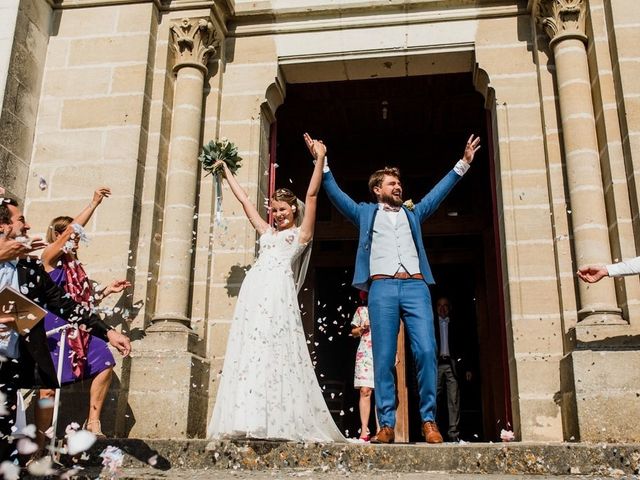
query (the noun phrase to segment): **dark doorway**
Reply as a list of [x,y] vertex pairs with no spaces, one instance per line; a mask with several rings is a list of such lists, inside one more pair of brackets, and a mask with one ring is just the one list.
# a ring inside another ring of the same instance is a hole
[[[500,312],[504,308],[498,295],[499,280],[494,222],[495,204],[488,141],[487,116],[483,97],[474,90],[471,74],[449,74],[397,78],[287,85],[286,100],[277,112],[276,161],[277,187],[289,187],[303,199],[313,164],[301,138],[305,131],[324,141],[328,148],[329,165],[342,189],[357,201],[370,201],[366,182],[371,172],[386,165],[400,167],[406,197],[418,201],[460,158],[466,140],[471,133],[480,134],[483,145],[471,169],[438,210],[423,226],[425,244],[437,283],[431,296],[448,295],[465,327],[469,347],[467,364],[473,371],[473,380],[462,386],[461,430],[463,439],[468,441],[497,440],[499,431],[510,419],[509,391],[504,326]],[[321,192],[312,259],[301,301],[303,305],[303,319],[320,384],[337,423],[348,436],[358,436],[358,392],[353,387],[354,356],[358,341],[349,336],[349,325],[357,304],[357,291],[350,286],[357,243],[357,229],[345,220]],[[411,359],[407,357],[411,441],[421,441],[416,397],[412,396]]]

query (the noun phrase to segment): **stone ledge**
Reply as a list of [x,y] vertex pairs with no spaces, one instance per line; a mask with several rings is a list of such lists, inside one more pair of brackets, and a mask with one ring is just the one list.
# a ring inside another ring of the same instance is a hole
[[[640,444],[532,443],[489,444],[481,443],[429,445],[423,444],[374,445],[357,443],[337,444],[310,444],[266,441],[212,442],[205,440],[161,440],[111,439],[99,441],[91,450],[86,461],[80,464],[92,469],[100,464],[99,453],[108,445],[116,446],[126,452],[124,467],[162,472],[179,471],[187,469],[273,471],[283,469],[308,470],[323,472],[349,473],[381,471],[386,472],[444,472],[465,474],[554,475],[580,474],[585,475],[640,474]],[[148,465],[149,458],[155,459],[155,469]]]

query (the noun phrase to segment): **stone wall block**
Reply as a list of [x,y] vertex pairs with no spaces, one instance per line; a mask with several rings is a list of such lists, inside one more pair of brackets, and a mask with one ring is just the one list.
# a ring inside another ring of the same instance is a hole
[[[637,27],[633,28],[620,28],[615,30],[615,34],[617,43],[617,54],[619,59],[624,61],[625,60],[634,59],[638,57],[638,32]],[[625,84],[627,79],[631,79],[625,75]]]
[[[210,289],[209,311],[211,312],[211,321],[215,322],[219,320],[228,321],[232,318],[241,283],[229,283],[221,282],[211,286]],[[211,351],[214,355],[219,356],[223,355],[225,351]]]
[[39,165],[42,163],[62,165],[69,163],[76,166],[84,164],[95,164],[96,160],[102,158],[103,152],[103,132],[98,130],[85,130],[83,131],[59,131],[47,133],[39,133],[36,139],[34,157],[34,164]]
[[22,160],[18,158],[6,149],[0,145],[0,164],[3,168],[0,168],[0,186],[7,188],[12,185],[12,194],[19,198],[24,198],[26,191],[26,186],[29,179],[29,165]]
[[640,415],[640,352],[636,350],[617,351],[607,350],[600,351],[580,350],[571,352],[563,361],[563,373],[570,381],[563,381],[563,397],[569,399],[567,404],[562,406],[566,409],[569,424],[574,426],[571,433],[580,435],[576,440],[587,441],[635,442],[640,441],[640,428],[637,422],[630,421]]
[[537,277],[544,276],[554,276],[556,272],[553,260],[554,250],[553,245],[549,243],[513,245],[507,245],[506,249],[508,257],[513,259],[517,266],[518,271],[525,272],[529,276]]
[[207,332],[208,333],[207,346],[208,344],[209,357],[218,356],[223,355],[226,350],[229,333],[231,326],[231,321],[213,320],[209,320]]
[[[117,188],[122,192],[133,192],[135,184],[135,177],[124,173],[130,170],[128,162],[109,162],[109,164],[101,163],[88,168],[79,169],[73,166],[63,167],[57,168],[51,182],[50,190],[53,195],[63,197],[68,194],[70,186],[83,185],[92,186],[88,188],[94,189],[103,184],[106,179],[118,179]],[[90,195],[86,197],[90,200]]]
[[559,315],[555,318],[544,317],[540,314],[539,318],[518,319],[511,322],[514,343],[518,345],[518,350],[524,352],[557,352],[559,342],[561,342],[562,334],[562,323]]
[[146,62],[148,55],[148,34],[140,34],[140,35],[121,37],[116,36],[73,39],[70,44],[69,61],[69,66],[82,66],[94,64],[116,63],[127,62]]
[[147,33],[155,28],[152,24],[153,20],[154,22],[153,7],[151,4],[138,4],[136,5],[128,5],[126,9],[122,9],[119,13],[116,29],[118,33]]
[[246,121],[251,119],[255,119],[259,117],[261,104],[264,103],[264,94],[259,94],[251,94],[226,97],[221,106],[220,115],[225,121]]
[[68,67],[67,62],[71,41],[72,40],[57,38],[50,40],[47,50],[46,57],[46,69],[48,70]]
[[5,109],[0,117],[0,144],[16,156],[24,161],[28,161],[31,149],[35,126],[32,124],[25,124],[23,120]]
[[[17,45],[13,52],[13,57],[9,68],[8,75],[16,78],[21,83],[35,93],[39,91],[42,74],[41,70],[42,66],[38,59],[35,58],[33,53],[28,50],[22,45]],[[39,99],[34,99],[35,103]]]
[[151,81],[149,77],[152,73],[146,64],[137,64],[135,65],[127,65],[114,67],[113,71],[113,75],[111,79],[111,93],[138,93],[143,91],[145,85]]
[[57,10],[55,14],[54,23],[54,35],[57,37],[76,37],[112,34],[116,32],[116,25],[119,9],[106,6],[100,7],[77,9]]
[[[179,438],[203,436],[207,425],[206,413],[208,398],[205,393],[209,382],[209,363],[194,355],[171,352],[167,354],[157,352],[146,355],[135,356],[132,360],[134,366],[131,370],[131,377],[129,395],[129,402],[132,406],[135,423],[129,426],[130,436],[142,438]],[[159,416],[147,414],[154,411],[163,413]]]
[[143,100],[142,95],[129,95],[127,96],[94,98],[84,99],[68,99],[63,102],[62,123],[62,128],[68,129],[79,128],[92,128],[110,126],[138,125],[143,106]]
[[79,71],[63,69],[49,69],[47,72],[46,80],[43,84],[43,94],[47,96],[58,97],[77,97],[87,95],[105,95],[109,93],[109,86],[111,82],[112,72],[112,68],[96,66],[84,68]]
[[517,302],[513,302],[512,310],[515,314],[531,316],[540,315],[546,316],[557,313],[558,306],[555,302],[550,300],[556,298],[558,286],[556,278],[550,278],[547,280],[529,279],[519,282],[514,279],[509,285],[512,292],[512,296],[517,295]]
[[541,163],[541,159],[544,158],[544,147],[542,143],[542,138],[519,139],[511,141],[507,138],[504,138],[499,141],[498,147],[503,158],[511,158],[511,169],[503,168],[499,174],[506,180],[503,183],[503,189],[509,189],[510,180],[506,181],[511,176],[519,175],[518,170],[528,170],[545,168]]
[[[550,350],[545,351],[531,352],[535,357],[527,354],[521,355],[516,354],[516,358],[518,375],[518,386],[521,392],[527,392],[528,395],[535,394],[552,397],[555,393],[560,391],[560,376],[558,367],[558,363],[562,355],[562,341],[560,336],[556,336]],[[527,350],[529,346],[521,345],[518,350]]]
[[523,104],[536,103],[540,101],[537,80],[537,76],[533,73],[522,76],[508,77],[502,77],[495,75],[491,77],[491,86],[495,89],[496,95],[496,100],[499,105],[504,102],[509,103]]
[[549,205],[549,195],[547,181],[547,173],[541,170],[540,173],[517,173],[511,176],[512,198],[513,204],[515,208],[527,207],[527,205],[539,207]]
[[548,395],[541,395],[540,398],[523,398],[522,396],[518,399],[520,406],[521,432],[522,438],[526,439],[530,439],[534,438],[538,441],[556,441],[563,438],[562,421],[561,411],[559,406],[548,398]]

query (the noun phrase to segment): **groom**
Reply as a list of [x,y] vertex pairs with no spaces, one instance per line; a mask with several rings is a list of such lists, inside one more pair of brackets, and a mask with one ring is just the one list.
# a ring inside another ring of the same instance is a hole
[[[381,427],[376,440],[381,443],[393,443],[395,438],[396,410],[394,368],[399,325],[401,316],[407,328],[416,366],[423,434],[428,443],[442,443],[443,439],[435,422],[437,369],[437,359],[431,299],[428,285],[435,283],[430,269],[422,239],[421,225],[437,208],[468,169],[480,145],[480,139],[471,135],[466,145],[463,157],[447,175],[418,203],[409,207],[403,205],[399,169],[386,167],[373,173],[369,180],[369,188],[376,203],[356,203],[339,188],[325,160],[323,185],[330,200],[339,211],[359,228],[359,239],[353,283],[353,287],[370,291],[368,304],[373,347],[375,395],[378,419]],[[313,140],[306,134],[305,140],[313,155]]]

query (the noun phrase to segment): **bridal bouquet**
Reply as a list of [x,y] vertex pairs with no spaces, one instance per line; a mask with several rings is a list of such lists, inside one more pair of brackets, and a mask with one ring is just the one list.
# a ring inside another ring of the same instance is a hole
[[237,171],[241,166],[242,159],[238,154],[238,147],[225,138],[218,140],[211,140],[208,144],[204,145],[201,153],[199,159],[202,163],[204,170],[211,174],[220,175],[221,170],[221,166],[215,167],[215,163],[219,160],[224,161],[231,172],[235,175]]
[[216,185],[216,208],[215,221],[219,226],[222,222],[222,174],[223,170],[221,165],[215,166],[217,160],[222,160],[227,166],[234,176],[240,167],[242,158],[238,154],[238,150],[237,146],[225,138],[218,140],[212,140],[203,146],[202,152],[199,157],[199,160],[202,164],[204,170],[208,172],[207,175],[211,174],[215,175]]

